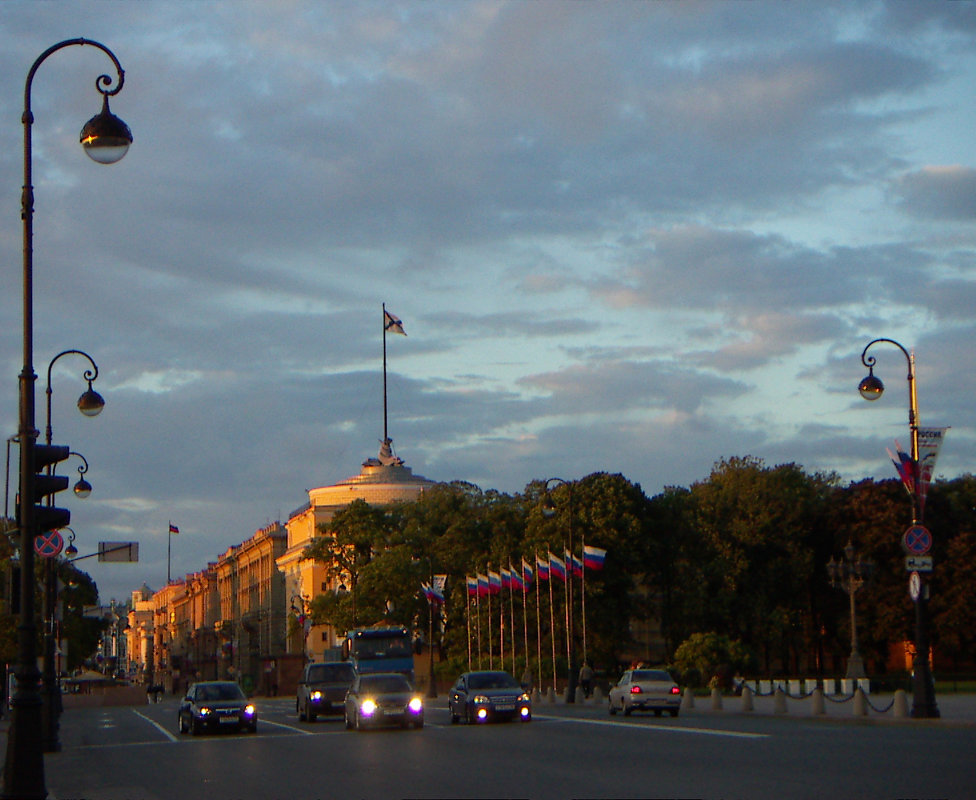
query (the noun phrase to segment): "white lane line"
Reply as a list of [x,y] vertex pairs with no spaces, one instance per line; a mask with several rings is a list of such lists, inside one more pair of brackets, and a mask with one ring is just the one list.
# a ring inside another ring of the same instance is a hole
[[316,734],[305,729],[286,724],[274,722],[265,718],[259,718],[259,725],[268,725],[286,729],[304,735],[316,735]]
[[132,710],[135,714],[147,722],[159,731],[168,739],[172,742],[178,741],[178,738],[156,722],[140,712],[133,709]]
[[764,734],[689,727],[677,727],[654,725],[641,725],[617,722],[606,720],[595,720],[567,717],[534,715],[534,718],[543,718],[549,721],[613,727],[664,733],[680,733],[734,738],[755,739],[769,738],[769,734]]

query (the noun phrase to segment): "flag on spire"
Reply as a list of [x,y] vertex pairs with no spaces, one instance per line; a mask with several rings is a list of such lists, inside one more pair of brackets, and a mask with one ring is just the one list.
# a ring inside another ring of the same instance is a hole
[[406,334],[402,326],[402,321],[384,308],[384,329],[388,332],[400,334],[406,336]]

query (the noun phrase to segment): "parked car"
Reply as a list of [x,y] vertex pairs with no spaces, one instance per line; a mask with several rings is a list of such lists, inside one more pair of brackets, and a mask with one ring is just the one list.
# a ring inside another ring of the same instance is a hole
[[464,673],[457,679],[449,694],[449,704],[452,723],[456,723],[462,718],[469,723],[518,718],[525,722],[531,721],[532,710],[530,697],[512,675],[503,671],[477,671]]
[[667,671],[659,669],[633,669],[625,672],[618,683],[610,689],[608,701],[610,715],[616,714],[618,710],[629,716],[633,710],[651,710],[659,717],[666,710],[673,718],[678,716],[681,699],[680,689]]
[[345,698],[344,717],[346,728],[360,730],[367,726],[396,725],[407,727],[424,728],[424,707],[422,699],[405,676],[400,673],[369,673],[357,675]]
[[320,662],[306,664],[297,688],[296,709],[300,721],[314,722],[319,714],[343,714],[345,697],[355,678],[355,670],[350,662]]
[[239,685],[230,681],[209,681],[192,683],[188,689],[179,706],[178,721],[180,734],[190,731],[195,735],[207,730],[242,730],[252,732],[257,731],[257,713],[255,707],[248,699]]

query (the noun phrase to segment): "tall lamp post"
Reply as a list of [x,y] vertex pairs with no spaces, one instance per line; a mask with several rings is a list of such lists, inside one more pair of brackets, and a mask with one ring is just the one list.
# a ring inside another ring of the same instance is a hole
[[[567,563],[566,588],[566,620],[567,642],[567,660],[568,668],[566,702],[575,704],[575,695],[578,679],[575,660],[574,626],[573,613],[573,591],[571,566]],[[544,498],[542,508],[543,515],[551,519],[556,513],[556,506],[550,494],[550,484],[566,486],[567,491],[569,520],[568,525],[568,553],[573,554],[573,483],[564,479],[555,477],[546,480],[544,486]]]
[[41,698],[37,687],[39,676],[36,661],[36,625],[34,617],[34,540],[39,532],[35,506],[35,409],[33,355],[33,248],[32,124],[31,92],[34,76],[41,64],[54,53],[70,46],[92,46],[104,52],[111,60],[117,72],[117,81],[105,74],[99,75],[94,84],[103,99],[102,111],[86,123],[81,131],[80,140],[87,154],[96,162],[110,164],[122,159],[132,141],[132,135],[127,125],[109,111],[109,98],[120,91],[124,82],[124,72],[116,56],[103,44],[81,38],[63,41],[48,48],[33,62],[26,79],[22,121],[24,130],[24,175],[22,199],[23,241],[23,367],[19,377],[20,502],[18,511],[21,567],[21,613],[18,628],[18,662],[15,673],[17,683],[11,702],[12,709],[3,779],[3,798],[46,798],[44,773]]
[[856,558],[853,543],[849,541],[844,550],[845,560],[837,562],[832,557],[826,566],[832,586],[839,587],[849,594],[851,636],[851,650],[846,673],[847,679],[858,679],[866,677],[863,659],[859,652],[857,630],[855,595],[869,577],[873,570],[873,564]]
[[[43,673],[44,699],[43,734],[45,752],[58,752],[61,748],[59,737],[59,720],[62,709],[61,692],[55,665],[55,610],[57,602],[57,590],[54,557],[45,558],[44,568],[45,590],[43,615],[45,619]],[[66,350],[59,353],[50,361],[47,371],[45,443],[51,446],[53,437],[52,424],[52,371],[56,362],[66,355],[78,355],[87,359],[91,368],[84,371],[83,376],[89,387],[78,399],[77,406],[83,415],[90,417],[98,416],[104,406],[104,398],[91,387],[98,374],[98,368],[91,356],[81,350]],[[88,469],[88,462],[80,453],[72,453],[83,460],[83,466],[78,468],[79,480],[74,487],[74,494],[83,499],[91,494],[91,486],[84,477]]]
[[[929,586],[919,583],[919,590],[915,598],[915,643],[912,718],[938,718],[940,714],[936,701],[934,683],[929,662],[930,649],[928,628],[927,607],[929,596]],[[868,351],[874,344],[887,343],[897,347],[906,358],[908,370],[907,376],[909,395],[909,424],[911,440],[911,465],[917,481],[918,475],[919,451],[919,434],[914,355],[898,342],[887,338],[877,338],[866,344],[861,356],[862,363],[869,369],[869,374],[859,383],[858,390],[866,400],[874,401],[880,398],[884,391],[884,383],[872,373],[877,360],[874,355],[868,355]],[[917,484],[910,493],[913,527],[919,523],[921,515]]]

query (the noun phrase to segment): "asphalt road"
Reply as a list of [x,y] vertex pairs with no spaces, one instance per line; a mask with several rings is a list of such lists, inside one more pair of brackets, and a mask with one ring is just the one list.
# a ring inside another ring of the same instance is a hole
[[976,700],[951,702],[941,697],[942,720],[893,719],[891,713],[852,717],[849,706],[831,706],[826,716],[813,716],[802,707],[781,715],[759,702],[754,713],[744,713],[728,700],[721,711],[712,711],[706,700],[676,719],[643,715],[609,717],[604,706],[539,704],[531,724],[451,725],[444,699],[431,701],[424,730],[347,732],[338,718],[298,723],[292,698],[258,699],[259,733],[191,737],[177,733],[175,700],[144,706],[66,710],[61,723],[62,752],[45,756],[46,784],[51,800],[244,800],[342,798],[647,798],[670,797],[747,798],[967,798],[976,797]]

